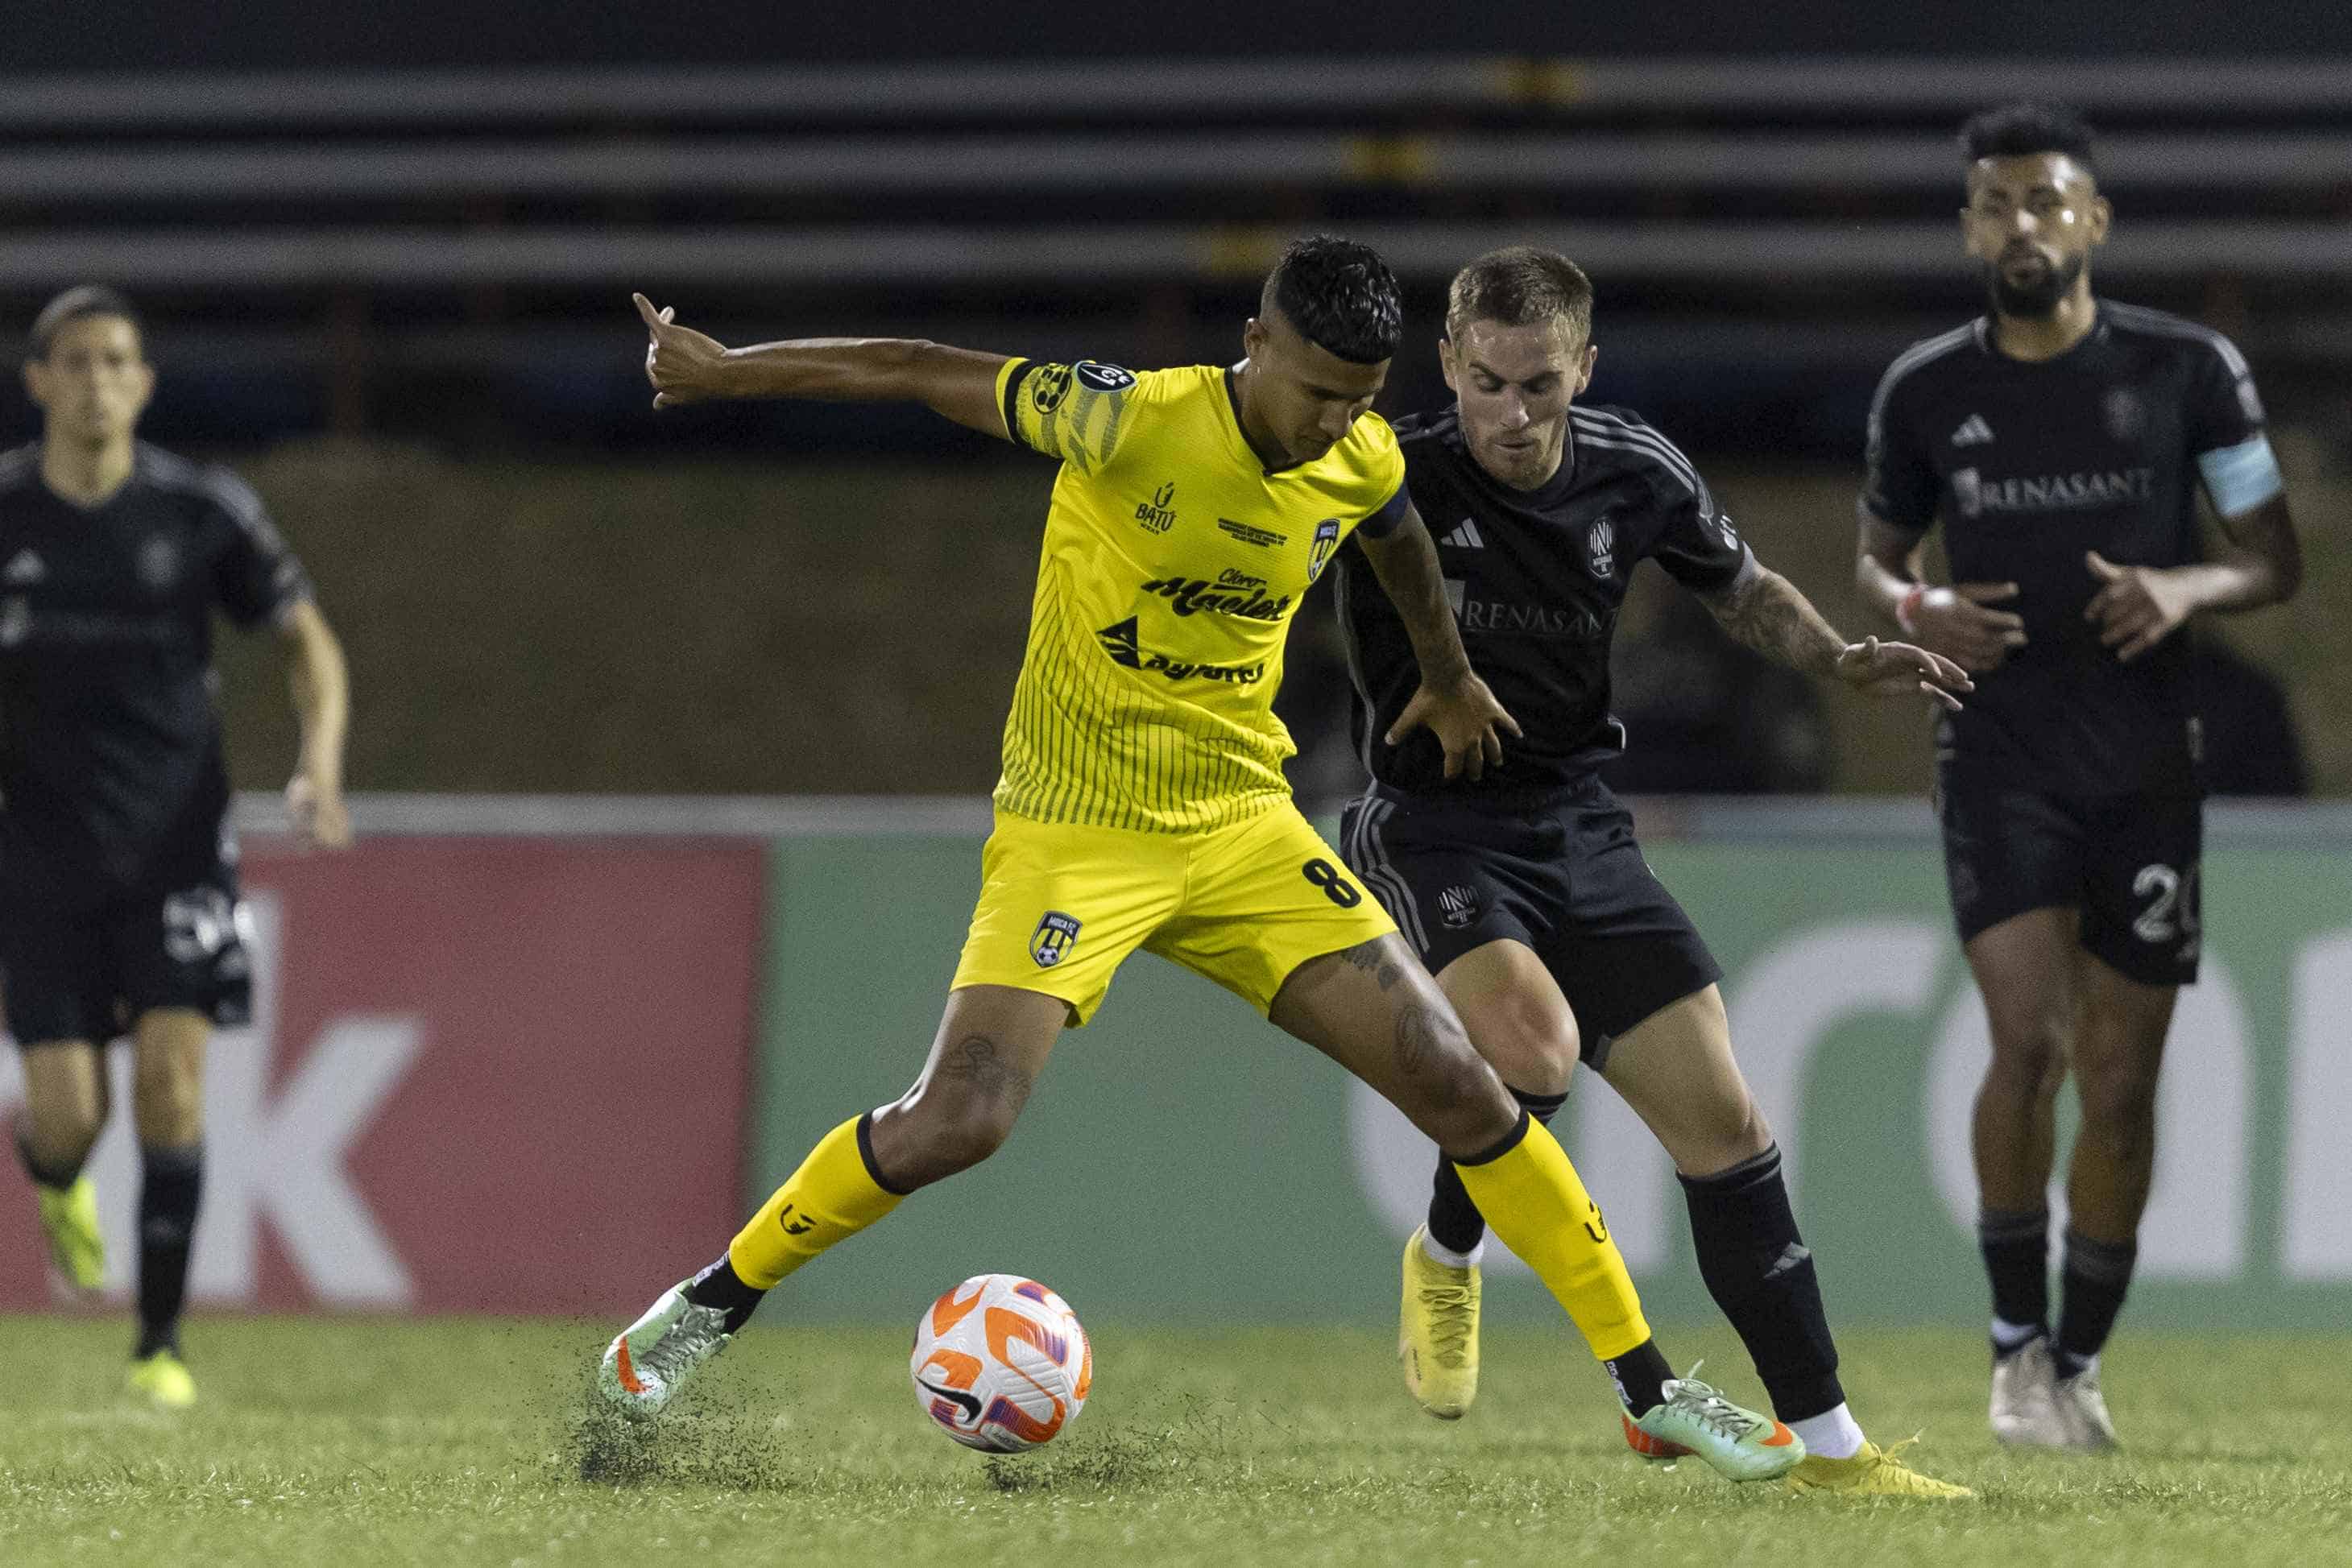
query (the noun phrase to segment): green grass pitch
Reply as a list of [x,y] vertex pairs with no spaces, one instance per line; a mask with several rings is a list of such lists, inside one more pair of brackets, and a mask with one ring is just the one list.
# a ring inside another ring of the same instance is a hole
[[[919,1416],[907,1382],[904,1331],[793,1326],[780,1312],[711,1365],[650,1445],[615,1447],[583,1419],[586,1366],[613,1325],[539,1322],[198,1319],[189,1337],[205,1403],[173,1419],[125,1407],[117,1396],[128,1327],[112,1319],[0,1318],[9,1383],[0,1394],[0,1563],[228,1565],[776,1563],[1137,1563],[1759,1564],[2308,1564],[2352,1561],[2352,1337],[2230,1338],[2123,1334],[2105,1376],[2127,1451],[2105,1459],[2004,1454],[1985,1432],[1980,1343],[1967,1332],[1872,1332],[1845,1337],[1846,1380],[1858,1415],[1882,1441],[1925,1430],[1921,1467],[1979,1489],[1976,1504],[1854,1503],[1723,1483],[1696,1464],[1647,1468],[1622,1450],[1605,1382],[1565,1330],[1491,1334],[1481,1403],[1465,1421],[1441,1425],[1410,1406],[1383,1335],[1360,1331],[1194,1332],[1097,1324],[1097,1379],[1092,1403],[1068,1434],[1038,1455],[991,1461],[955,1448]],[[1751,1371],[1725,1331],[1691,1327],[1664,1336],[1743,1400],[1759,1399]]]

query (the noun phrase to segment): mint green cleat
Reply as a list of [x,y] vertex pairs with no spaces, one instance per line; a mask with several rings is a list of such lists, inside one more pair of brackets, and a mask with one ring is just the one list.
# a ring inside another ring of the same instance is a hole
[[1665,1402],[1634,1419],[1633,1426],[1653,1439],[1689,1450],[1731,1481],[1771,1480],[1788,1474],[1807,1458],[1803,1442],[1781,1422],[1738,1406],[1694,1376],[1664,1382]]

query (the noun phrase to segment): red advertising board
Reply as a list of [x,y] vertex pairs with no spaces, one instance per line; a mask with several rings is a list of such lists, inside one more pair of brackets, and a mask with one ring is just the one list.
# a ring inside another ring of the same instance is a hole
[[[254,1024],[216,1036],[206,1079],[207,1187],[192,1280],[200,1305],[607,1314],[634,1307],[715,1251],[740,1220],[742,1113],[751,1070],[766,858],[758,841],[385,839],[333,855],[257,842],[245,867],[256,963]],[[0,1177],[0,1309],[46,1302],[41,1246],[28,1185],[14,1171]],[[114,1123],[93,1159],[117,1284],[127,1285],[137,1160],[120,1093]],[[21,1083],[13,1054],[0,1068],[0,1098],[11,1116]]]

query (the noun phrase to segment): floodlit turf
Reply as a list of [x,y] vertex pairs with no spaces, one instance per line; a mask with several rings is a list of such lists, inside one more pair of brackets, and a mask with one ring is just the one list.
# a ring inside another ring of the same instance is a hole
[[[2125,1337],[2105,1379],[2129,1452],[2111,1460],[2008,1456],[1985,1433],[1980,1349],[1965,1332],[1853,1334],[1844,1348],[1855,1408],[1882,1440],[1926,1428],[1922,1466],[1980,1489],[1975,1505],[1852,1504],[1721,1482],[1696,1463],[1648,1469],[1622,1451],[1604,1382],[1562,1333],[1507,1333],[1489,1339],[1485,1396],[1465,1422],[1441,1425],[1408,1405],[1383,1337],[1364,1332],[1170,1333],[1098,1324],[1095,1399],[1064,1439],[1026,1459],[983,1460],[927,1427],[906,1383],[904,1332],[762,1328],[716,1362],[650,1448],[614,1444],[582,1425],[586,1364],[610,1324],[202,1319],[189,1338],[205,1404],[178,1419],[131,1411],[116,1398],[127,1329],[116,1321],[0,1318],[0,1564],[312,1564],[932,1563],[1574,1563],[2117,1564],[2332,1563],[2352,1556],[2352,1340]],[[1742,1398],[1758,1397],[1752,1374],[1726,1333],[1691,1328],[1664,1337]]]

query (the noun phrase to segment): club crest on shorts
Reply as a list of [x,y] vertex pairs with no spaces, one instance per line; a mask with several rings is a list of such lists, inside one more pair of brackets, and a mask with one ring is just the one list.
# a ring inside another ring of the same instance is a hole
[[1050,968],[1061,962],[1076,940],[1081,929],[1081,922],[1066,914],[1049,910],[1042,917],[1033,934],[1029,949],[1033,959],[1041,968]]
[[1478,914],[1478,898],[1475,889],[1466,885],[1454,885],[1444,889],[1439,894],[1438,902],[1443,920],[1447,928],[1459,929],[1469,925]]
[[1335,551],[1339,541],[1341,524],[1338,518],[1324,518],[1318,523],[1311,543],[1307,574],[1309,583],[1316,581]]

